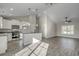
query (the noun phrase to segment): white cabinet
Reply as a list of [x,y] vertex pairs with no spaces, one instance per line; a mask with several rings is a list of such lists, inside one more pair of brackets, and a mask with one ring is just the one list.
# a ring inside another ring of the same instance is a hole
[[4,27],[3,26],[3,19],[4,18],[0,17],[0,28]]
[[23,44],[26,45],[33,43],[32,42],[32,38],[30,34],[23,34]]
[[13,40],[12,39],[12,33],[7,33],[8,42],[9,41]]
[[42,33],[37,33],[25,34],[24,32],[23,37],[23,44],[26,45],[31,44],[29,43],[34,43],[40,40],[41,42],[42,38]]
[[12,39],[12,33],[2,33],[4,34],[0,34],[1,35],[6,35],[7,37],[7,41],[11,41]]
[[7,36],[5,35],[1,35],[0,38],[0,54],[5,53],[7,49]]

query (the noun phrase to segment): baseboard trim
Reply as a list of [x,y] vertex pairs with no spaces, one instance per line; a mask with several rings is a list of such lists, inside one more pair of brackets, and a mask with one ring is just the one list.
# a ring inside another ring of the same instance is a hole
[[62,36],[58,36],[56,37],[65,38],[75,39],[79,39],[79,38],[68,37]]
[[64,38],[75,39],[79,39],[79,38],[68,37],[62,36],[54,36],[52,37],[48,37],[50,38],[41,37],[44,39],[48,39],[60,37],[58,38]]
[[58,36],[55,36],[51,37],[47,37],[49,38],[42,37],[43,39],[47,39],[56,38]]

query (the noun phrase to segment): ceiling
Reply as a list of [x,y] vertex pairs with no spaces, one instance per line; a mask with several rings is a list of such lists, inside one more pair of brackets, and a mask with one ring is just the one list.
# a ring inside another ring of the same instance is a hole
[[79,22],[79,3],[53,3],[54,5],[49,6],[48,3],[0,3],[0,15],[14,16],[26,16],[28,12],[28,8],[31,8],[33,12],[36,12],[35,9],[38,9],[38,12],[42,12],[45,11],[50,18],[52,20],[56,22],[61,22],[65,20],[65,17],[68,17],[68,19],[72,19],[72,21],[74,21]]
[[39,13],[40,12],[44,11],[47,7],[44,3],[0,3],[0,15],[15,16],[26,16],[28,11],[28,8],[31,8],[34,13],[36,8],[37,10],[38,8]]
[[79,3],[60,3],[56,4],[55,6],[53,6],[50,8],[46,10],[47,15],[54,21],[57,22],[61,22],[65,20],[65,17],[69,17],[67,18],[70,19],[73,21],[79,22]]

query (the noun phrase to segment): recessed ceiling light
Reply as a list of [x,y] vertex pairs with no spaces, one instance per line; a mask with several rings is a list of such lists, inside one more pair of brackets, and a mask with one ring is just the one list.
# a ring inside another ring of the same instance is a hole
[[13,11],[15,9],[11,8],[9,9]]

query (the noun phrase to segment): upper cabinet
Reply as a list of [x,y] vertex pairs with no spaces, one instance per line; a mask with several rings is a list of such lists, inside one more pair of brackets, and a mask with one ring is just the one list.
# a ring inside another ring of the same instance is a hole
[[3,17],[0,17],[0,28],[3,28]]

